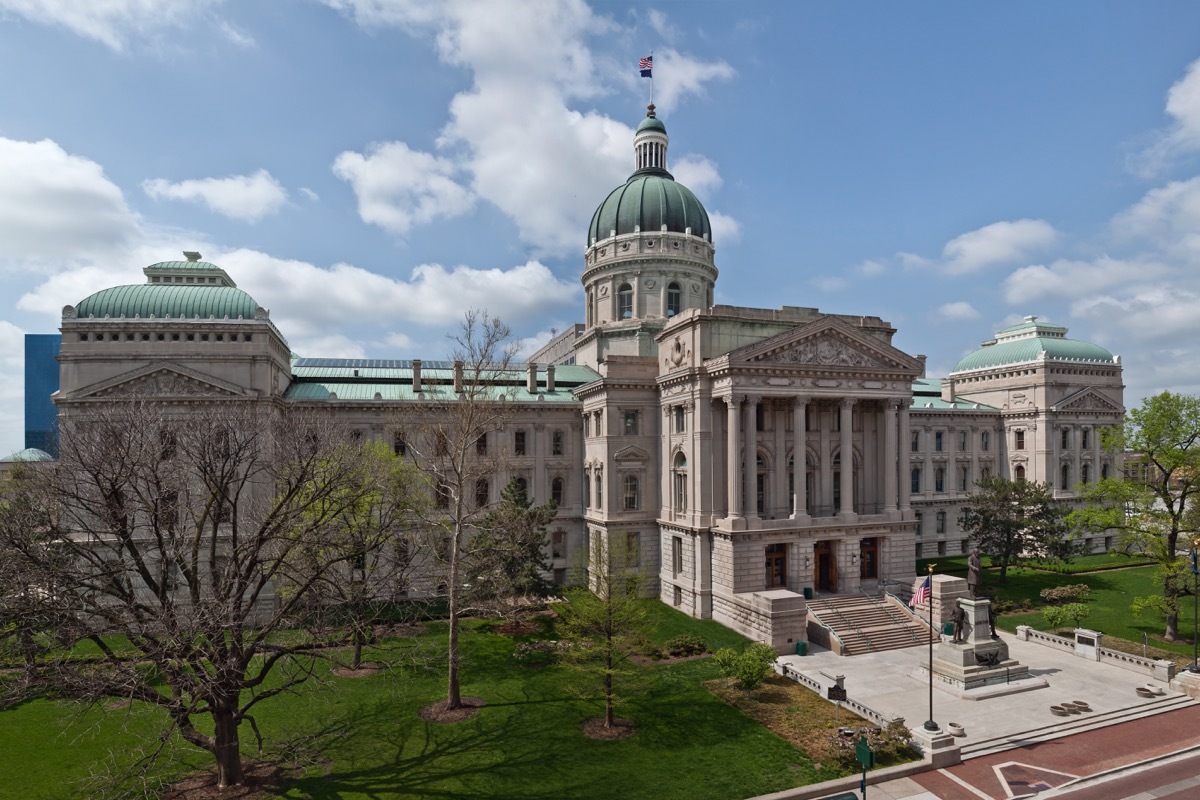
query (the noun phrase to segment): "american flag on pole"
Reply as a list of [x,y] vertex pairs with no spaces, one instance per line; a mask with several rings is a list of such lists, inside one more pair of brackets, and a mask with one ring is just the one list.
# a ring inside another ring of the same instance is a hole
[[910,607],[914,607],[926,601],[930,598],[931,586],[931,579],[928,575],[914,593],[909,603]]
[[652,77],[653,56],[651,55],[646,57],[642,57],[639,62],[640,77],[647,78]]

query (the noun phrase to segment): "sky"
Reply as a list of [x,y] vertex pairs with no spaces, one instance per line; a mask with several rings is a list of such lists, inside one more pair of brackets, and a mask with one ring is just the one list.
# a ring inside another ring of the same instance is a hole
[[878,315],[896,326],[895,346],[928,357],[928,376],[939,377],[999,329],[1034,314],[1122,356],[1128,407],[1161,390],[1200,393],[1200,9],[1196,2],[671,2],[320,0],[0,0],[0,311],[0,454],[23,447],[23,334],[56,332],[63,308],[106,286],[144,282],[142,267],[195,250],[222,267],[270,313],[296,354],[313,357],[444,358],[465,309],[482,307],[510,324],[526,353],[581,317],[583,251],[591,212],[633,169],[632,132],[644,114],[652,81],[638,77],[638,58],[654,53],[654,101],[671,137],[668,167],[702,199],[712,219],[718,269],[716,302],[753,307],[810,306],[832,313]]

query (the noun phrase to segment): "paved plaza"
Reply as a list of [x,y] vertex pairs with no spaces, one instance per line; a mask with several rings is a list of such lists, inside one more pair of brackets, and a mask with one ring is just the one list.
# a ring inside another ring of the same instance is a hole
[[[1073,780],[1200,745],[1200,704],[1139,672],[1082,658],[1071,653],[1004,634],[1011,658],[1029,667],[1030,677],[1042,687],[975,700],[955,696],[934,687],[933,717],[944,731],[951,722],[962,726],[966,735],[954,739],[966,762],[950,769],[934,770],[870,786],[867,795],[875,800],[943,800],[1016,797],[1049,791]],[[929,716],[928,648],[922,646],[845,658],[818,647],[805,656],[782,656],[779,663],[827,688],[842,674],[848,698],[887,716],[902,716],[909,727],[919,728]],[[1072,701],[1085,701],[1092,710],[1062,718],[1051,713],[1050,706]],[[1156,685],[1164,694],[1151,698],[1139,697],[1136,688]]]

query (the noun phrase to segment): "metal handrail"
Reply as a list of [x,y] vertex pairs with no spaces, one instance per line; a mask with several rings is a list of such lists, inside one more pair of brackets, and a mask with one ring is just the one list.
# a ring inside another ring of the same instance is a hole
[[[869,636],[856,624],[844,616],[838,607],[835,605],[827,607],[834,611],[837,617],[862,638],[869,650],[874,651],[874,646]],[[818,609],[816,616],[820,621],[820,614]],[[844,647],[844,641],[838,636],[839,642],[842,642]],[[810,611],[812,610],[810,605]]]
[[[896,608],[890,603],[876,598],[874,594],[860,589],[860,592],[870,600],[875,605],[881,607],[884,612],[893,623],[909,630],[911,640],[915,643],[920,643],[921,641],[911,629],[909,629],[905,621],[902,617],[898,617]],[[885,596],[889,593],[882,592]]]

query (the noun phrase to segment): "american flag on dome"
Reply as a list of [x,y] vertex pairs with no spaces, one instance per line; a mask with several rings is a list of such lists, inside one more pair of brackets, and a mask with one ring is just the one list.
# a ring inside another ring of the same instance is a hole
[[914,607],[930,599],[931,589],[931,579],[928,575],[914,593],[909,603],[910,607]]
[[651,55],[646,57],[642,57],[639,62],[640,76],[646,78],[652,77],[653,56]]

